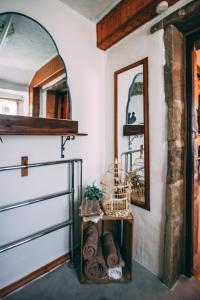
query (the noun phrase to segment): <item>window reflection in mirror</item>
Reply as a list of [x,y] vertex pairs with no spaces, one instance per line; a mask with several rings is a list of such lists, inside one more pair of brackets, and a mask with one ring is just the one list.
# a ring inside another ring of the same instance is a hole
[[0,114],[61,119],[70,119],[70,103],[71,105],[70,93],[67,81],[67,75],[65,70],[65,66],[58,52],[54,42],[49,34],[41,25],[29,18],[20,14],[10,13],[0,15]]
[[126,114],[126,124],[143,125],[144,123],[143,101],[143,73],[141,72],[135,75],[132,83],[129,89],[128,99],[127,103]]
[[4,98],[0,98],[0,112],[1,114],[14,115],[18,115],[19,107],[19,101],[11,98],[6,99]]

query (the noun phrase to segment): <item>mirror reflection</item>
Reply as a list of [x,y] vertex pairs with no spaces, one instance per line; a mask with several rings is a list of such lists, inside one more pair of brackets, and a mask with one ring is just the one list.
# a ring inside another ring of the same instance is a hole
[[146,77],[144,73],[145,72],[144,67],[148,62],[144,60],[140,62],[129,66],[115,72],[116,80],[116,100],[118,109],[117,113],[115,129],[115,136],[117,149],[115,149],[115,156],[121,163],[123,168],[129,177],[132,185],[131,198],[131,202],[136,205],[149,209],[149,171],[148,128],[147,120],[148,121],[147,109],[148,101],[146,87],[149,88],[145,81]]
[[135,75],[132,83],[129,89],[127,105],[126,112],[126,124],[134,124],[134,125],[138,124],[142,125],[144,124],[143,101],[143,73],[141,72]]
[[10,13],[0,15],[0,114],[24,116],[47,118],[66,119],[70,119],[70,91],[67,82],[67,75],[65,71],[65,66],[51,37],[43,27],[31,19],[22,15]]

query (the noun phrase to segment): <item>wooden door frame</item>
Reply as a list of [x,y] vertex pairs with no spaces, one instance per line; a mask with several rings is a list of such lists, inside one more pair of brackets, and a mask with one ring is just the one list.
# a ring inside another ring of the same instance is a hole
[[198,30],[193,33],[186,36],[186,88],[187,110],[187,153],[186,176],[186,236],[186,247],[185,252],[186,250],[185,261],[185,275],[189,276],[189,277],[193,275],[193,260],[194,252],[193,254],[194,244],[194,177],[193,179],[194,171],[194,150],[193,127],[193,113],[194,109],[193,88],[193,64],[192,55],[194,43],[196,40],[200,40],[200,30]]
[[[188,127],[187,119],[189,112],[187,109],[188,100],[188,96],[191,92],[189,86],[186,90],[186,50],[187,42],[191,34],[200,27],[200,23],[199,14],[200,4],[199,0],[194,0],[171,14],[154,25],[150,30],[152,34],[163,28],[164,33],[165,53],[166,63],[164,71],[165,79],[165,98],[168,108],[168,164],[166,194],[166,218],[164,234],[165,235],[164,244],[163,280],[169,287],[173,285],[177,279],[181,274],[191,275],[191,244],[189,240],[191,241],[191,230],[192,218],[188,211],[189,209],[191,214],[191,203],[186,196],[189,191],[189,185],[186,190],[187,172],[187,165],[188,145],[188,141],[191,140],[191,136],[187,135]],[[177,70],[177,59],[179,66]]]

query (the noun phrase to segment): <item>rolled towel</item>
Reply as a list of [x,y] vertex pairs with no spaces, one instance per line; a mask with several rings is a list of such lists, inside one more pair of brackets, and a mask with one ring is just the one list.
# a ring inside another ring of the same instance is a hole
[[121,279],[123,274],[122,269],[122,267],[117,267],[113,268],[110,268],[107,270],[107,274],[109,278],[115,279],[118,280],[116,279]]
[[117,265],[114,267],[118,268],[121,268],[125,266],[125,262],[122,257],[119,245],[117,244],[116,243],[117,254],[118,252],[119,261]]
[[103,248],[106,264],[107,262],[108,267],[113,268],[120,264],[119,258],[116,247],[113,236],[111,233],[105,233],[103,237]]
[[99,279],[105,276],[106,276],[107,269],[103,254],[101,246],[99,242],[98,248],[97,255],[89,260],[84,262],[83,269],[85,275],[88,279],[92,280]]
[[83,251],[83,256],[84,260],[89,260],[95,256],[96,256],[98,247],[98,233],[97,229],[95,225],[92,225],[88,227],[84,232]]

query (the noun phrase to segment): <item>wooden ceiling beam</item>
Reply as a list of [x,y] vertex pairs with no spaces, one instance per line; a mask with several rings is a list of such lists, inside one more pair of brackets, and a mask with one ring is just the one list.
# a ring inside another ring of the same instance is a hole
[[[152,19],[156,16],[156,7],[162,0],[123,0],[115,6],[110,12],[97,23],[97,47],[103,50],[105,50],[109,48],[123,38],[144,24]],[[169,7],[175,3],[180,0],[168,0]]]

